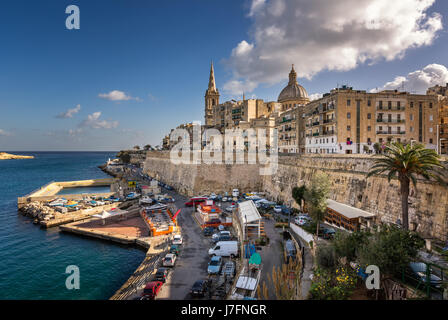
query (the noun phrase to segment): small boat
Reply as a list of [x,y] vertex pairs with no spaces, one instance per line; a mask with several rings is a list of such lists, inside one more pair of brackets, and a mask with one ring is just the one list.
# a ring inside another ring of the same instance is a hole
[[92,200],[88,203],[91,205],[95,207],[97,206],[101,206],[105,205],[105,202],[104,201],[100,201]]
[[148,196],[144,196],[139,200],[139,204],[142,205],[151,205],[154,201],[153,199]]
[[108,197],[110,198],[105,199],[105,201],[117,202],[121,200],[120,199],[116,197],[112,196]]
[[148,207],[145,207],[145,210],[163,210],[167,208],[167,206],[168,205],[159,203]]
[[67,200],[63,198],[61,198],[59,199],[53,200],[53,201],[48,204],[48,205],[52,207],[59,206],[64,206],[67,202]]
[[68,208],[72,208],[78,206],[78,202],[74,201],[68,201],[64,206]]
[[132,200],[137,199],[140,195],[140,194],[133,192],[129,193],[126,197],[126,200]]

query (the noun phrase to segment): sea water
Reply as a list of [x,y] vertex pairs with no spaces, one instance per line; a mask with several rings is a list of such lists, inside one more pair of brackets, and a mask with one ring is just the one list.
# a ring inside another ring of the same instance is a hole
[[[59,228],[43,229],[32,223],[32,219],[17,213],[17,197],[25,195],[51,181],[65,181],[103,178],[109,177],[97,167],[115,156],[116,152],[19,152],[18,154],[35,156],[35,159],[13,160],[0,160],[0,299],[107,299],[115,293],[144,259],[145,253],[138,248],[123,246],[108,242],[59,232]],[[67,278],[66,269],[70,265],[79,266],[80,276],[80,290],[67,290],[65,283]]]

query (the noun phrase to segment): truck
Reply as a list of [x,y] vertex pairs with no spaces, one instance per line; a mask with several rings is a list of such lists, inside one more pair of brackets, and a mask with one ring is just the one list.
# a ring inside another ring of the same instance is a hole
[[238,256],[238,241],[218,241],[215,246],[209,249],[209,255],[212,256],[222,256],[226,257],[231,256],[229,257],[233,258]]
[[233,189],[232,192],[232,197],[237,198],[239,197],[239,190],[237,189]]

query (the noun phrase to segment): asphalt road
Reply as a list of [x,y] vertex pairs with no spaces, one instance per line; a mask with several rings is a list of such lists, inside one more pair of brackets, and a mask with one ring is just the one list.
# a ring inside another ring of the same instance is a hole
[[161,291],[157,297],[158,300],[163,299],[175,300],[190,299],[189,292],[195,281],[207,278],[207,267],[209,259],[207,250],[211,247],[210,240],[202,235],[200,228],[192,216],[193,208],[185,208],[184,204],[188,199],[176,193],[167,191],[167,193],[174,197],[177,207],[182,210],[178,218],[178,223],[182,230],[183,243],[181,246],[181,251],[175,265]]

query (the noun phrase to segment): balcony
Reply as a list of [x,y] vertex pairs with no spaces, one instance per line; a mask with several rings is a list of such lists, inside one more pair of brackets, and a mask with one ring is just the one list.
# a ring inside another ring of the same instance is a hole
[[406,121],[403,119],[390,119],[378,118],[377,117],[376,122],[383,123],[403,123]]
[[282,123],[289,122],[293,119],[288,119],[284,118],[279,122]]
[[406,110],[404,106],[396,107],[398,106],[393,107],[377,106],[376,110],[381,111],[387,112],[398,111],[398,112]]
[[387,131],[381,130],[383,131],[377,131],[376,133],[379,135],[403,135],[407,132],[403,131]]
[[333,118],[329,119],[324,119],[323,122],[324,124],[331,123],[332,123],[336,120]]
[[335,130],[326,130],[328,131],[324,131],[322,134],[322,136],[334,135],[335,134]]
[[316,132],[311,135],[313,136],[319,136],[319,132]]
[[315,126],[320,125],[320,123],[318,120],[317,122],[313,122],[312,125]]

